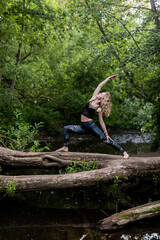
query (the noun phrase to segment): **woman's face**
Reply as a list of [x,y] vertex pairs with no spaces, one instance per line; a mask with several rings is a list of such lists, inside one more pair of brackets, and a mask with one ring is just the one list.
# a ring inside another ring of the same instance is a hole
[[104,92],[97,94],[96,98],[101,101],[102,101],[104,97],[106,94],[107,93]]

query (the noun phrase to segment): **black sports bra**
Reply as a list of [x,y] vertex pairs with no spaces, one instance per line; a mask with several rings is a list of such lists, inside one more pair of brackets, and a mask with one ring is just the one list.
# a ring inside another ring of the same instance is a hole
[[84,107],[82,110],[81,114],[88,118],[93,119],[95,115],[95,113],[98,108],[95,109],[95,108],[90,107],[90,102],[91,102],[93,101],[89,101]]

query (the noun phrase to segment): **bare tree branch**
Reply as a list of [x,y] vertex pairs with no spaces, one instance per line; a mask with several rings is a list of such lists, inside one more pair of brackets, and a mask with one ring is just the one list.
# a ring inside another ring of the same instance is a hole
[[122,25],[126,30],[133,40],[138,49],[139,51],[140,49],[137,42],[136,41],[134,37],[125,25],[122,21],[111,14],[110,14],[112,18],[116,19],[116,20],[122,24]]
[[106,5],[113,5],[111,6],[115,5],[114,6],[123,8],[132,9],[130,8],[141,9],[139,10],[144,9],[146,10],[153,11],[149,8],[138,6],[136,6],[122,5],[112,3],[108,3],[107,1],[107,3],[103,1],[99,1],[103,4]]

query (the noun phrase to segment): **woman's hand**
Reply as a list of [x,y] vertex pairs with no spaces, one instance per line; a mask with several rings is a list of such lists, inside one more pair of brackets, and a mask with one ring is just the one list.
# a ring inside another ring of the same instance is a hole
[[107,138],[107,140],[114,141],[108,134],[109,133],[105,134]]
[[99,94],[100,91],[103,86],[111,79],[115,79],[118,75],[118,74],[111,76],[107,78],[98,85],[93,94],[91,99],[95,98],[97,94]]
[[119,75],[118,74],[108,77],[109,81],[111,79],[114,79]]

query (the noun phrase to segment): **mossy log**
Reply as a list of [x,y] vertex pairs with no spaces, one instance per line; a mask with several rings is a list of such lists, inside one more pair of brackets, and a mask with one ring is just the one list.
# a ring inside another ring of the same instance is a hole
[[97,227],[99,230],[107,232],[117,230],[127,226],[127,225],[131,225],[131,224],[139,221],[142,220],[160,215],[160,201],[156,201],[154,202],[142,205],[123,211],[119,213],[114,214],[111,216],[99,221],[97,225]]
[[83,187],[97,186],[97,183],[101,181],[106,183],[112,181],[118,176],[120,180],[121,179],[132,177],[140,176],[144,175],[146,179],[147,176],[153,173],[160,174],[160,157],[152,157],[148,158],[136,157],[131,157],[128,159],[123,159],[123,157],[119,155],[113,155],[89,153],[79,153],[67,152],[59,153],[55,152],[45,153],[30,153],[8,150],[10,149],[0,148],[0,165],[6,167],[14,167],[19,168],[26,167],[39,167],[44,168],[48,167],[57,168],[62,168],[66,166],[71,162],[76,161],[86,160],[86,162],[94,159],[98,162],[99,169],[83,172],[69,174],[43,175],[34,175],[12,176],[7,176],[1,175],[0,177],[2,183],[6,184],[11,181],[16,181],[16,191],[20,192],[25,191],[45,190],[60,189]]

